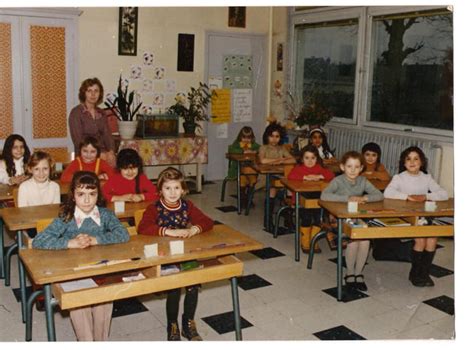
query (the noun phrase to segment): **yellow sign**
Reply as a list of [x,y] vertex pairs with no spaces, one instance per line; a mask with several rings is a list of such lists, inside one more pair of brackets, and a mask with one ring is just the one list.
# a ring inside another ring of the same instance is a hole
[[215,93],[212,97],[211,114],[214,117],[211,119],[213,123],[229,123],[231,120],[231,89],[214,89]]

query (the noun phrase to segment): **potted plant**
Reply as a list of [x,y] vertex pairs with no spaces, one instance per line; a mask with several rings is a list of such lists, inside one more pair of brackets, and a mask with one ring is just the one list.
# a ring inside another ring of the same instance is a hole
[[289,91],[287,93],[287,99],[286,106],[289,111],[289,121],[294,122],[299,127],[308,126],[309,129],[315,126],[324,126],[333,116],[331,110],[325,106],[321,94],[316,86],[313,86],[313,88],[303,96],[302,101],[296,97]]
[[139,110],[143,102],[138,103],[134,102],[135,91],[128,92],[128,85],[123,92],[122,85],[122,78],[120,74],[117,91],[117,95],[112,104],[111,105],[109,101],[105,101],[106,106],[111,109],[120,122],[118,122],[119,132],[122,139],[131,139],[134,137],[137,127],[137,120],[134,120],[135,115]]
[[184,133],[187,135],[195,135],[196,128],[201,129],[200,121],[208,121],[209,117],[207,113],[207,108],[215,92],[210,93],[209,88],[206,84],[199,82],[199,87],[197,88],[191,87],[189,92],[187,93],[187,97],[181,96],[175,97],[176,103],[168,108],[168,113],[175,114],[183,118],[183,123]]

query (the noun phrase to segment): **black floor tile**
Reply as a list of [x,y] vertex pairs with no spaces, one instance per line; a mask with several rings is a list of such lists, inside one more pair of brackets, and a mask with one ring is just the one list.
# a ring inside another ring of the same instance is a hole
[[[232,312],[228,312],[202,318],[203,321],[205,322],[219,334],[223,334],[235,331],[234,313]],[[241,329],[242,329],[254,326],[252,324],[242,317],[240,317],[241,323]]]
[[237,207],[230,205],[232,206],[227,206],[217,207],[215,208],[225,213],[229,212],[233,212],[238,210]]
[[250,252],[261,259],[269,259],[282,256],[284,256],[286,255],[277,250],[271,247],[265,247],[267,248],[262,248],[264,249],[250,251]]
[[[345,269],[347,267],[346,264],[345,260],[345,256],[343,256],[342,259],[342,265]],[[336,264],[337,264],[337,257],[335,258],[327,259],[330,261]]]
[[438,278],[450,275],[455,273],[453,271],[437,265],[433,264],[432,264],[429,271],[430,275],[434,276],[434,277]]
[[366,339],[343,325],[335,327],[329,329],[314,333],[312,334],[321,340],[366,340]]
[[[17,302],[19,302],[21,301],[21,297],[20,288],[13,288],[12,291],[14,295]],[[27,286],[26,289],[26,299],[27,297],[28,299],[32,292],[32,288],[31,286]]]
[[[281,226],[279,227],[278,228],[278,236],[292,234],[294,234],[295,230],[293,229],[288,229],[287,227]],[[274,233],[272,232],[271,232],[272,234]]]
[[443,295],[438,297],[424,301],[422,302],[433,307],[450,315],[454,315],[454,299],[450,297]]
[[114,301],[112,317],[118,317],[149,311],[137,298],[130,298],[128,299],[118,300]]
[[[345,302],[349,302],[360,299],[369,297],[368,295],[360,291],[353,289],[349,289],[344,286],[343,285],[342,296],[342,301]],[[335,288],[331,288],[323,290],[322,291],[333,297],[337,299],[337,287],[333,287]]]
[[253,275],[248,275],[239,277],[237,278],[238,286],[244,290],[250,290],[272,285],[271,283],[262,278],[255,274],[251,274]]
[[214,220],[214,225],[219,225],[223,223],[217,220]]

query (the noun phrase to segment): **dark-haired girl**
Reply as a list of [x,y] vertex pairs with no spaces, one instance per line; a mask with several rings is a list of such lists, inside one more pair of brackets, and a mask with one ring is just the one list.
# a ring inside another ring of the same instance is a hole
[[390,176],[383,164],[381,162],[381,149],[379,145],[373,142],[365,144],[362,148],[362,153],[364,157],[365,162],[365,166],[363,171],[361,175],[365,176],[368,180],[381,180],[386,181],[390,180]]
[[[106,208],[101,207],[105,204],[100,191],[100,181],[95,173],[84,171],[80,171],[74,174],[66,202],[61,207],[59,215],[45,230],[37,234],[33,241],[33,248],[40,249],[82,249],[92,246],[127,242],[129,238],[128,232],[113,213]],[[113,304],[112,302],[77,308],[70,311],[70,316],[76,336],[79,341],[90,341],[107,340],[110,328]]]
[[[394,176],[384,192],[385,198],[405,200],[419,202],[423,202],[427,200],[436,201],[443,201],[448,199],[448,194],[427,172],[427,160],[425,155],[421,149],[415,146],[406,149],[401,153],[399,167],[399,174]],[[429,275],[429,271],[435,254],[437,241],[437,237],[428,237],[424,238],[415,238],[415,243],[412,253],[412,267],[409,274],[409,279],[413,285],[418,287],[433,286],[434,282]]]
[[105,184],[103,188],[104,196],[107,201],[112,201],[139,202],[143,201],[156,200],[158,196],[156,188],[143,172],[143,163],[141,158],[137,152],[133,149],[122,149],[117,156],[117,166],[119,173],[114,174]]
[[15,134],[9,135],[5,141],[2,153],[2,160],[0,160],[0,184],[18,185],[29,178],[25,174],[25,169],[30,157],[30,151],[25,140],[21,135]]
[[334,151],[330,149],[327,139],[326,135],[322,128],[317,127],[310,130],[309,137],[310,144],[312,144],[318,148],[320,158],[322,159],[324,164],[330,164],[337,163],[337,159],[334,156]]

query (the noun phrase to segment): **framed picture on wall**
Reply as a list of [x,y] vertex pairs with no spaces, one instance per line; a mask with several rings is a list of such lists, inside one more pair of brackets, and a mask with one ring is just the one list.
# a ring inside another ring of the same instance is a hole
[[138,15],[138,7],[119,7],[119,25],[118,48],[118,55],[137,56],[137,37]]
[[228,26],[231,27],[236,27],[245,28],[246,24],[246,7],[229,7],[228,14]]
[[186,71],[193,72],[194,52],[194,38],[195,38],[194,34],[178,34],[178,52],[177,67],[177,71]]

